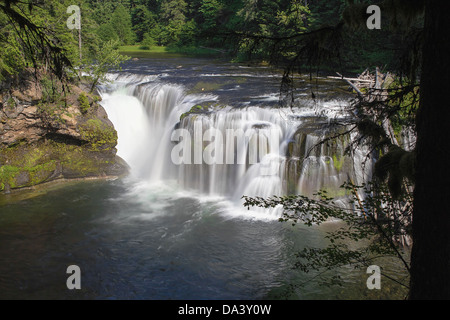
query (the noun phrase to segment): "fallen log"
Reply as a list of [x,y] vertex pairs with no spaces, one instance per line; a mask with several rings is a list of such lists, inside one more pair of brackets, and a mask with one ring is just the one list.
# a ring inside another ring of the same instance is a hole
[[342,77],[340,79],[344,80],[345,81],[355,90],[360,97],[363,97],[364,95],[351,81],[346,78],[344,78],[341,74],[337,73],[337,74]]
[[356,78],[349,78],[341,76],[339,77],[332,76],[328,76],[327,78],[332,79],[344,80],[351,81],[367,83],[372,83],[375,81],[373,80],[368,80]]

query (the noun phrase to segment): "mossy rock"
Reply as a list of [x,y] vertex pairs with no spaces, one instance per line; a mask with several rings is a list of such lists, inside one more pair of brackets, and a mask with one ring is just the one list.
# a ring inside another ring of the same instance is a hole
[[121,176],[127,174],[129,169],[126,163],[121,158],[117,157],[115,149],[103,150],[95,150],[90,144],[82,145],[75,144],[70,141],[66,141],[52,137],[51,139],[43,140],[37,142],[31,145],[24,143],[19,144],[13,147],[0,150],[0,192],[8,192],[14,189],[29,187],[48,182],[60,179],[68,179],[113,176]]
[[81,125],[79,127],[80,134],[82,139],[88,143],[92,150],[100,151],[101,150],[110,150],[114,148],[117,144],[117,140],[118,138],[116,130],[111,126],[103,122],[97,118],[91,118]]
[[0,167],[0,191],[8,191],[12,189],[16,189],[20,188],[29,187],[43,183],[49,181],[51,177],[55,175],[55,171],[57,170],[57,161],[50,161],[50,162],[30,167],[23,167],[9,166],[9,165]]
[[209,113],[211,108],[216,107],[212,101],[211,103],[207,103],[203,105],[194,105],[189,111],[185,113],[180,116],[180,121],[181,121],[187,117],[192,115],[205,114]]

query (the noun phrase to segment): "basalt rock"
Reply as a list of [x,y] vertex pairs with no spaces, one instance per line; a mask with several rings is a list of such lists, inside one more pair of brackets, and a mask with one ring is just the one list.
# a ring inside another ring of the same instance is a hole
[[[28,75],[19,85],[9,84],[2,84],[3,90],[0,94],[0,193],[61,179],[87,178],[96,177],[121,176],[128,173],[128,165],[116,155],[117,133],[103,108],[99,103],[100,97],[86,93],[78,87],[73,85],[67,87],[64,94],[45,100],[45,89],[39,78],[33,82]],[[79,99],[81,95],[85,95],[83,99]]]

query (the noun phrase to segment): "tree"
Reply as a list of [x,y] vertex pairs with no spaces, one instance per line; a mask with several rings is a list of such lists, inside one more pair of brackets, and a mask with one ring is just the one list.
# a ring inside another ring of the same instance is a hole
[[[382,3],[381,9],[387,14],[392,14],[393,22],[411,25],[411,19],[425,11],[425,23],[413,48],[404,60],[410,85],[415,85],[416,76],[420,79],[419,89],[420,95],[419,107],[415,113],[417,142],[414,152],[415,161],[414,172],[414,195],[412,225],[412,239],[413,243],[411,261],[410,299],[450,299],[450,237],[448,231],[450,227],[450,214],[446,202],[446,198],[449,193],[448,180],[450,176],[447,162],[449,142],[447,133],[446,118],[450,112],[445,103],[446,99],[445,87],[449,80],[448,57],[444,52],[448,52],[450,45],[447,31],[450,24],[445,13],[442,9],[444,1],[424,1],[417,0],[408,2],[400,1]],[[394,159],[390,165],[397,166]],[[412,90],[405,89],[407,93]]]
[[108,24],[103,24],[99,26],[96,30],[96,32],[98,36],[101,40],[102,42],[106,42],[112,40],[118,40],[118,37],[116,33],[115,34],[115,30],[113,27],[110,23],[106,23]]
[[[26,63],[24,56],[23,58],[21,47],[16,36],[11,32],[6,32],[5,28],[2,28],[2,36],[1,41],[4,45],[3,50],[0,51],[0,80],[4,80],[8,76],[16,75],[21,70],[25,67]],[[5,21],[6,17],[2,14],[0,14],[0,21]]]
[[[10,74],[19,70],[16,69],[24,66],[29,63],[36,69],[43,65],[49,68],[51,72],[57,76],[60,80],[67,80],[67,71],[73,68],[69,56],[70,52],[64,47],[57,32],[49,28],[34,21],[32,14],[33,9],[42,9],[32,1],[20,1],[10,0],[0,2],[0,12],[2,13],[3,31],[5,32],[0,39],[3,42],[7,42],[11,52],[19,50],[21,53],[19,56],[19,62],[12,64],[7,60],[8,54],[4,56],[2,60],[4,66],[3,73]],[[12,40],[9,44],[8,39]]]
[[131,17],[132,21],[133,29],[136,35],[136,41],[139,42],[143,41],[145,33],[154,38],[157,36],[153,33],[156,26],[156,18],[154,13],[149,10],[143,5],[138,5],[132,9]]
[[111,26],[118,38],[121,45],[133,44],[134,40],[134,34],[132,31],[131,17],[129,13],[121,3],[116,8],[111,18],[110,22]]
[[186,21],[186,17],[187,3],[183,0],[163,0],[161,7],[161,18],[166,24],[172,22],[177,23],[181,23]]
[[343,12],[346,6],[346,0],[314,0],[309,2],[309,7],[311,11],[312,15],[313,22],[314,28],[319,28],[328,25],[337,25],[340,21]]
[[187,4],[184,0],[164,0],[161,5],[161,21],[163,26],[160,37],[160,42],[164,45],[173,44],[179,41],[182,31],[183,27],[186,22],[186,18]]
[[215,29],[217,26],[217,19],[219,15],[221,10],[223,10],[223,5],[220,1],[216,0],[204,0],[201,5],[199,9],[199,12],[201,12],[203,19],[202,27],[207,30],[211,29]]
[[413,242],[411,269],[411,299],[450,299],[450,210],[447,203],[450,187],[448,182],[450,178],[450,169],[448,165],[448,160],[450,145],[447,119],[450,113],[446,88],[450,78],[450,66],[448,53],[450,49],[450,37],[448,33],[450,22],[445,9],[446,1],[431,0],[425,2],[425,19],[423,53],[423,65],[420,80],[420,91],[421,99],[417,119],[417,162],[415,180],[413,224]]
[[146,50],[150,50],[155,44],[155,41],[151,34],[147,32],[143,35],[143,39],[141,42],[141,47],[139,47]]
[[129,57],[121,55],[118,50],[118,42],[114,40],[110,40],[104,44],[98,54],[96,63],[90,66],[90,73],[93,79],[91,89],[92,93],[99,82],[106,81],[106,74],[112,69],[118,69],[122,63],[129,59]]

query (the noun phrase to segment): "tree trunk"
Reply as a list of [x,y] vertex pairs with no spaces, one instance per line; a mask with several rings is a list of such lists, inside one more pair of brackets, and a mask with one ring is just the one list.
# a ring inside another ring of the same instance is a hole
[[82,72],[81,70],[82,66],[82,45],[81,28],[81,18],[80,20],[79,33],[78,32],[79,52],[80,65],[79,76],[81,80]]
[[450,195],[450,107],[448,95],[450,83],[450,38],[449,34],[450,26],[450,20],[448,16],[448,1],[440,0],[426,0],[423,57],[423,66],[421,77],[420,95],[421,95],[420,107],[417,117],[417,154],[413,219],[413,243],[411,267],[411,276],[410,299],[450,299],[450,207],[449,203]]

